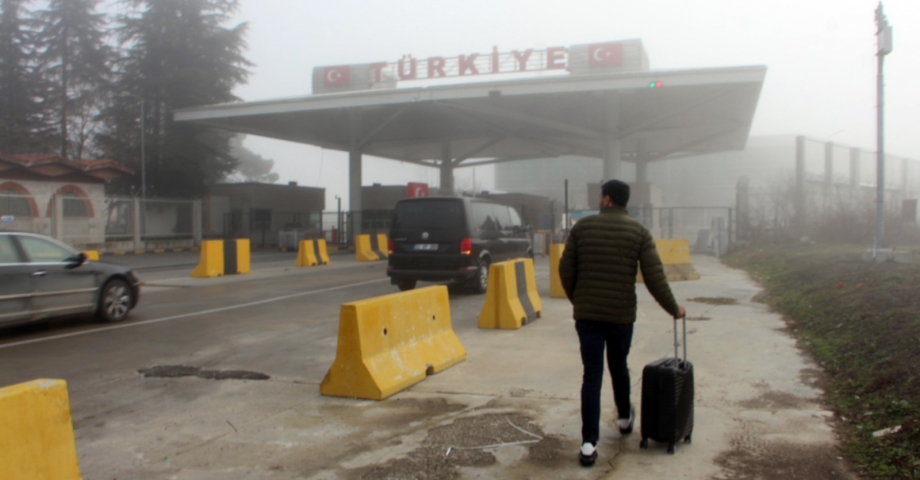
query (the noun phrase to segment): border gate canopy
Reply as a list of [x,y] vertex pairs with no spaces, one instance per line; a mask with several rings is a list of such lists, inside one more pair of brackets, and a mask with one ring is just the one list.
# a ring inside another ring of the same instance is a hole
[[188,108],[175,112],[175,119],[232,131],[427,165],[457,168],[510,161],[571,155],[610,158],[611,144],[616,146],[618,160],[641,162],[744,148],[765,77],[765,65],[685,70],[550,76],[513,80],[310,95],[305,97]]

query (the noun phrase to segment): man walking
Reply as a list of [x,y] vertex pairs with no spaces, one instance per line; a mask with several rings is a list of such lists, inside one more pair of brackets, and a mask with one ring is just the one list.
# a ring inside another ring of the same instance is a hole
[[584,369],[581,396],[582,429],[583,445],[580,452],[580,463],[585,466],[593,466],[597,457],[596,447],[599,437],[601,393],[604,370],[604,350],[606,345],[608,365],[611,373],[620,433],[625,435],[632,432],[635,419],[635,411],[630,402],[630,382],[627,360],[632,338],[637,308],[635,288],[637,274],[640,267],[646,287],[661,307],[677,319],[685,315],[685,309],[676,302],[669,287],[664,270],[650,233],[641,223],[629,217],[626,208],[630,194],[629,186],[620,180],[610,180],[603,184],[600,201],[600,214],[581,219],[571,230],[558,268],[563,287],[574,308],[573,316],[580,343],[580,350]]

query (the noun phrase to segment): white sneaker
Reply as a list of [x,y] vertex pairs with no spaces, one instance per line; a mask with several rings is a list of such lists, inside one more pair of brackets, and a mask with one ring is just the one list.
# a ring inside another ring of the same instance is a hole
[[618,426],[621,434],[626,435],[632,433],[633,429],[634,421],[636,416],[634,407],[631,404],[629,418],[625,419],[618,419]]
[[581,448],[580,453],[580,457],[579,459],[582,466],[588,467],[593,466],[597,458],[597,453],[595,445],[594,445],[589,442],[585,442]]

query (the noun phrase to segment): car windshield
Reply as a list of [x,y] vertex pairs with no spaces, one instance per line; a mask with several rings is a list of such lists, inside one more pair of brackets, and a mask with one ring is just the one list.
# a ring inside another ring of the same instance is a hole
[[465,225],[462,203],[454,200],[436,200],[432,201],[410,202],[401,203],[396,206],[393,224],[393,229],[406,232],[416,232],[420,231],[435,232],[461,230]]

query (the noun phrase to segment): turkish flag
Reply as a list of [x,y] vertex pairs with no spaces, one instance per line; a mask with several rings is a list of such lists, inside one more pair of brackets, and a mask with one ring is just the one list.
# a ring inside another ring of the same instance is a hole
[[407,194],[408,198],[412,198],[429,197],[429,186],[425,183],[409,182],[407,186]]
[[344,66],[333,66],[324,68],[324,86],[328,87],[347,86],[351,85],[350,70],[350,66],[346,65]]
[[589,67],[602,67],[617,66],[621,65],[623,60],[622,43],[618,42],[610,42],[606,43],[592,44],[588,46],[588,61]]

